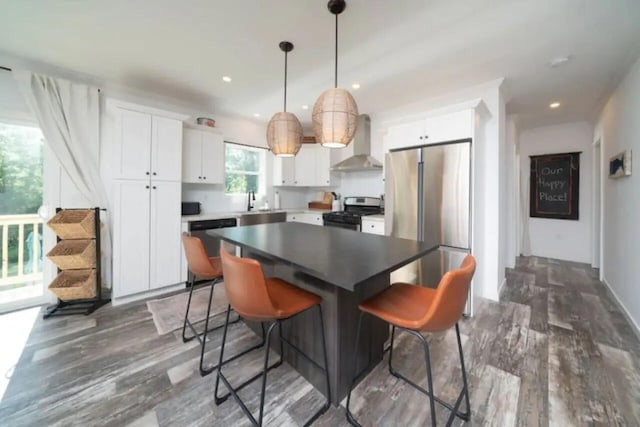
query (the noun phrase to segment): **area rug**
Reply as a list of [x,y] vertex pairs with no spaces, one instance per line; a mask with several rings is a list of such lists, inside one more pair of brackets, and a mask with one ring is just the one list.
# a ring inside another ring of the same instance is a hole
[[[167,334],[176,330],[182,328],[189,295],[188,291],[179,294],[164,298],[147,301],[147,308],[152,315],[155,326],[159,335]],[[192,297],[189,319],[194,325],[205,320],[207,310],[210,288],[206,285],[205,287],[195,290]],[[227,309],[228,303],[223,283],[219,283],[214,286],[214,292],[210,318],[225,313]]]

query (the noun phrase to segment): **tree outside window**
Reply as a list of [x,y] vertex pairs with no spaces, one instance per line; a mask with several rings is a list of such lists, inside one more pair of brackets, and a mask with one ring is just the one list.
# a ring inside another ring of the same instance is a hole
[[249,147],[231,143],[225,143],[225,192],[228,194],[242,194],[252,191],[258,193],[262,190],[265,184],[264,180],[265,174],[265,150],[259,148]]

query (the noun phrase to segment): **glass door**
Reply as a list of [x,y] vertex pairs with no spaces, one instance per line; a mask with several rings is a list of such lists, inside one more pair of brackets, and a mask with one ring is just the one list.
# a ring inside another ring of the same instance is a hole
[[43,174],[44,140],[41,131],[36,127],[16,125],[0,121],[0,302],[0,312],[8,311],[32,305],[42,304],[49,298],[45,293],[43,282],[43,221],[37,212],[43,201]]

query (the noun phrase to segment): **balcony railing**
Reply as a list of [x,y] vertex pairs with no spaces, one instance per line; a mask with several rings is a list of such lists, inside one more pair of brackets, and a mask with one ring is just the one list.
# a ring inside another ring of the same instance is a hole
[[[0,229],[2,233],[1,253],[2,263],[0,278],[0,289],[4,287],[42,280],[41,224],[42,220],[38,214],[28,214],[26,215],[0,215]],[[17,261],[11,252],[15,253],[17,245]],[[26,244],[28,251],[24,251]],[[27,232],[25,236],[25,227]]]

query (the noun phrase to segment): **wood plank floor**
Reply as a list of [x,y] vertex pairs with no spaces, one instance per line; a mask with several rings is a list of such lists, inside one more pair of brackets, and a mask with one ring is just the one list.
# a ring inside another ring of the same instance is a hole
[[[516,269],[507,271],[507,282],[500,303],[482,301],[474,318],[460,322],[471,391],[472,421],[466,425],[509,426],[640,425],[640,342],[606,288],[597,279],[596,272],[585,265],[533,257],[519,258]],[[178,333],[159,336],[144,302],[120,307],[104,307],[90,317],[79,316],[36,321],[0,404],[0,426],[173,426],[250,425],[232,399],[217,407],[213,401],[214,374],[202,379],[196,372],[199,350],[195,343],[183,344]],[[388,374],[386,364],[380,364],[355,390],[352,408],[364,426],[427,425],[430,418],[427,398]],[[323,403],[322,395],[286,364],[269,374],[264,423],[271,426],[299,425]],[[453,402],[461,384],[454,331],[429,335],[437,395]],[[422,351],[413,337],[400,333],[393,365],[422,384],[426,383]],[[260,370],[261,352],[255,352],[225,367],[231,381],[238,381]],[[230,352],[250,346],[260,340],[241,323],[230,327]],[[343,409],[332,407],[315,425],[326,426],[347,426]],[[258,408],[258,382],[242,391],[252,410]],[[221,334],[213,333],[209,359],[216,360]],[[444,425],[448,412],[436,405],[438,423]],[[0,317],[0,324],[9,324],[14,313]],[[457,419],[455,426],[466,424]]]

